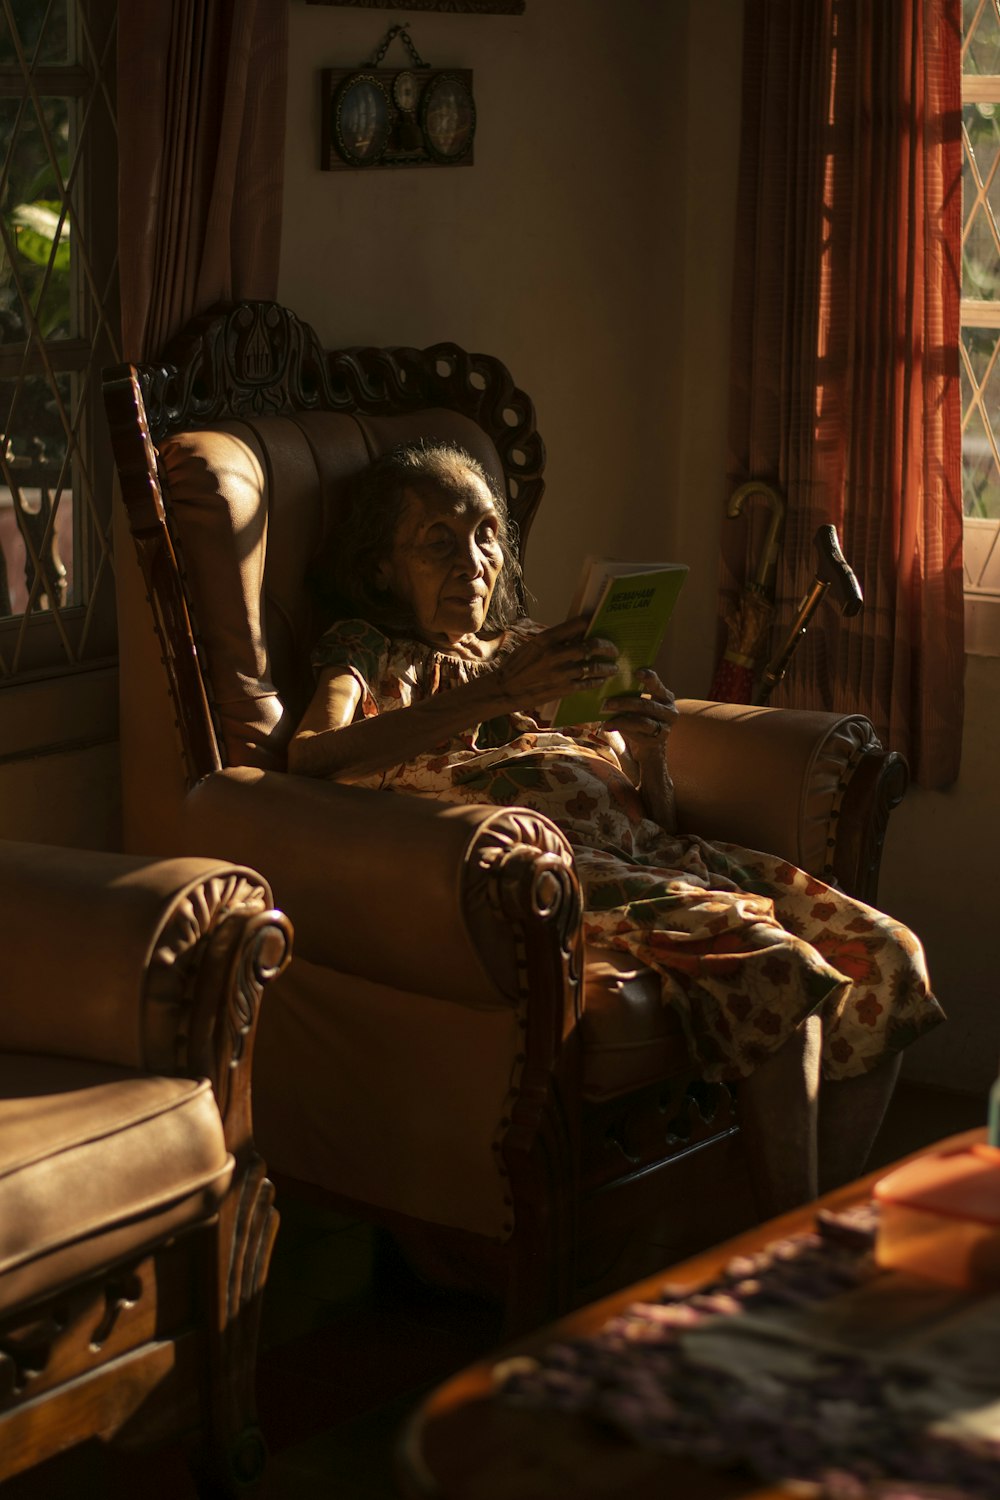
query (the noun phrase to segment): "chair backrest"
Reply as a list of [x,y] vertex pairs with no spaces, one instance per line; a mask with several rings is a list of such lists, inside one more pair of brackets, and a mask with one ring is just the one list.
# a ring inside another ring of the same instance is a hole
[[[167,805],[219,764],[283,768],[285,748],[312,691],[308,654],[325,621],[309,580],[332,554],[351,481],[375,458],[399,443],[421,438],[459,443],[483,464],[505,491],[523,545],[543,491],[544,454],[531,403],[498,360],[444,343],[425,350],[373,348],[323,352],[313,331],[277,303],[242,303],[196,320],[154,366],[121,366],[105,373],[105,397],[124,504],[143,579],[122,558],[118,568],[126,843],[155,852],[165,839],[137,828],[168,819],[161,783],[170,781]],[[163,668],[180,740],[164,721]],[[176,745],[171,770],[165,738]]]

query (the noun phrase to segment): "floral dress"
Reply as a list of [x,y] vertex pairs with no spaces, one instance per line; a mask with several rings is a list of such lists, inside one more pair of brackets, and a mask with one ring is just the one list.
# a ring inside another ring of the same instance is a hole
[[[675,1011],[706,1079],[734,1079],[751,1073],[814,1011],[823,1016],[823,1076],[836,1079],[864,1073],[944,1018],[929,990],[921,943],[906,927],[772,855],[663,830],[650,816],[622,764],[623,740],[597,723],[554,732],[523,712],[475,725],[403,764],[355,783],[450,802],[525,806],[551,818],[572,845],[585,900],[585,937],[589,944],[621,950],[660,974],[664,1002]],[[354,676],[361,688],[361,711],[365,717],[392,711],[469,680],[493,664],[470,661],[414,640],[390,639],[362,619],[332,625],[312,653],[315,669],[340,668]],[[523,619],[504,634],[496,654],[510,652],[541,627]]]

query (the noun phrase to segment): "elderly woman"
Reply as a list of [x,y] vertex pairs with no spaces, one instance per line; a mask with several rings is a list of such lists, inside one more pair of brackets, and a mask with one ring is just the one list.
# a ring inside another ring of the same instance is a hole
[[770,1215],[860,1172],[895,1082],[900,1049],[943,1017],[928,987],[921,946],[906,928],[770,855],[678,834],[667,753],[677,713],[673,696],[650,667],[641,673],[642,694],[609,699],[604,721],[556,731],[547,728],[539,707],[616,671],[614,645],[585,638],[583,617],[544,630],[519,613],[518,567],[504,504],[480,465],[458,448],[416,445],[383,456],[365,474],[341,543],[337,587],[344,617],[325,632],[314,653],[316,693],[289,747],[289,769],[298,773],[448,801],[526,805],[552,818],[572,845],[585,899],[586,941],[628,953],[660,976],[664,1004],[676,1012],[704,1078],[740,1080],[741,1113],[759,1211]]

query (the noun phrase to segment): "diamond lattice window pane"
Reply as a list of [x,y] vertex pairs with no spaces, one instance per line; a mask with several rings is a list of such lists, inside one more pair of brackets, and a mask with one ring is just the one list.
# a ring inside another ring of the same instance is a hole
[[989,519],[1000,519],[1000,467],[997,436],[1000,432],[1000,378],[998,374],[998,330],[963,328],[962,332],[963,494],[965,515]]
[[969,88],[963,110],[963,173],[962,295],[964,300],[961,342],[961,380],[964,528],[963,546],[966,594],[970,597],[1000,596],[1000,451],[996,442],[1000,429],[1000,378],[997,374],[999,328],[976,326],[996,322],[995,310],[983,306],[1000,300],[1000,0],[963,0],[963,74],[979,80]]
[[998,543],[1000,532],[997,522],[967,516],[964,524],[963,553],[966,592],[984,594],[1000,594],[1000,547]]
[[962,354],[961,369],[963,414],[967,411],[975,394],[983,387],[998,356],[996,331],[969,326],[964,329],[962,335]]
[[963,0],[963,24],[964,30],[963,69],[966,73],[985,74],[1000,74],[1000,19],[998,15],[997,0]]
[[965,225],[963,239],[963,291],[966,296],[982,300],[991,300],[1000,295],[1000,232],[997,221],[1000,216],[1000,106],[992,104],[965,104],[963,111],[965,149],[963,165],[963,200]]
[[61,465],[66,461],[67,443],[62,413],[71,409],[72,394],[70,374],[55,375],[54,387],[45,376],[28,376],[18,380],[0,380],[0,429],[6,433],[7,450],[22,458],[39,452],[49,464]]
[[66,337],[73,333],[70,305],[71,263],[71,231],[64,205],[62,188],[68,169],[69,100],[49,97],[43,100],[40,120],[33,100],[0,99],[0,158],[6,190],[4,202],[2,287],[0,291],[0,336],[4,341],[24,339],[33,323],[42,339]]
[[[73,539],[74,527],[71,497],[66,491],[61,495],[52,545],[46,545],[46,535],[52,523],[52,493],[45,483],[35,483],[31,473],[20,473],[16,491],[0,482],[0,537],[6,569],[7,607],[10,613],[19,614],[28,610],[43,611],[55,606],[75,603],[73,581],[74,559]],[[40,559],[43,576],[36,581]]]
[[73,510],[66,437],[60,411],[72,410],[72,376],[57,376],[54,389],[44,377],[29,377],[20,381],[0,380],[0,420],[7,435],[5,449],[0,459],[0,535],[6,560],[10,608],[14,611],[47,609],[75,602],[73,586]]
[[[8,0],[0,9],[0,67],[18,66],[18,49],[28,67],[64,64],[68,61],[69,0]],[[14,23],[13,31],[7,13],[8,7]]]
[[100,399],[100,369],[119,360],[117,311],[114,93],[116,10],[114,0],[0,0],[0,677],[108,655],[114,640],[108,515],[111,462]]

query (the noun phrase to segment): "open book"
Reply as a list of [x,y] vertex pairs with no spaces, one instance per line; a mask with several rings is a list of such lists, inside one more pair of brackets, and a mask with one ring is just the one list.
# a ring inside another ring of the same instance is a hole
[[586,635],[613,641],[619,652],[617,675],[564,697],[555,707],[550,720],[552,728],[597,721],[602,717],[605,698],[640,691],[634,680],[637,669],[653,665],[689,567],[684,564],[660,563],[630,563],[588,557],[568,617],[583,614],[591,615]]

